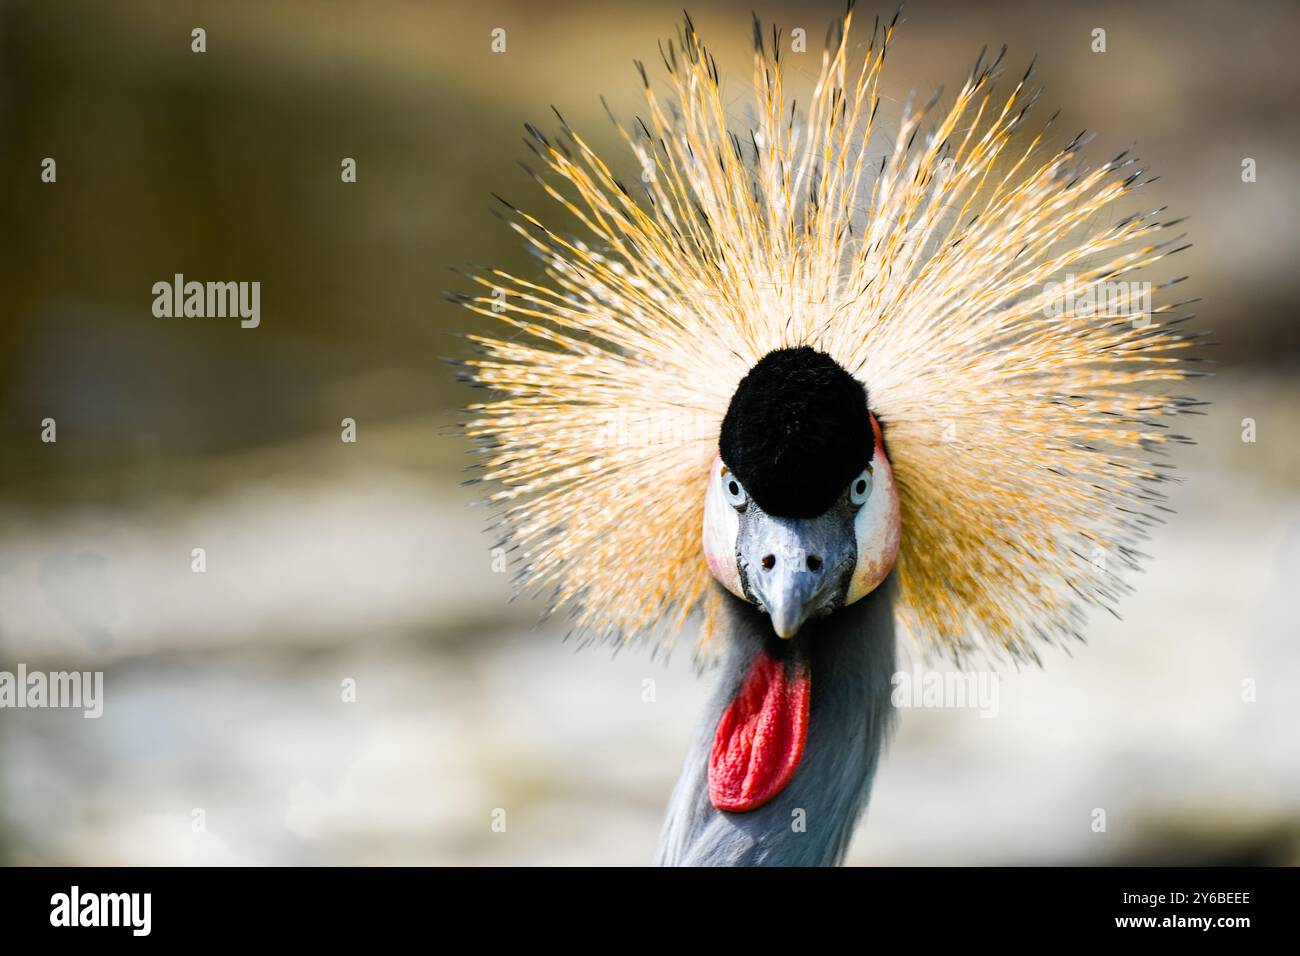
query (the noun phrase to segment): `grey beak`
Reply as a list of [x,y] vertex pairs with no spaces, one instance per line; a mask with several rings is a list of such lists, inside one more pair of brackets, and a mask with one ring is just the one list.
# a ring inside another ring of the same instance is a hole
[[755,595],[769,614],[775,634],[784,639],[791,638],[798,632],[810,614],[823,581],[820,574],[814,574],[806,568],[806,555],[791,553],[779,557],[771,571],[761,571],[754,585]]
[[737,544],[738,562],[748,597],[768,613],[775,633],[784,640],[793,637],[811,617],[829,612],[842,604],[847,582],[856,561],[856,543],[853,537],[852,513],[835,508],[823,515],[808,520],[768,516],[751,501],[742,518]]

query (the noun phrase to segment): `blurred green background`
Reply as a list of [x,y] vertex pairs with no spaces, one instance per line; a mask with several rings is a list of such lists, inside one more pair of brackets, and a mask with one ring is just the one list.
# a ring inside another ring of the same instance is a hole
[[[573,653],[492,568],[483,515],[460,484],[467,449],[455,432],[456,408],[469,397],[441,358],[466,354],[458,335],[479,320],[439,299],[467,261],[533,269],[512,233],[490,213],[492,190],[535,212],[549,209],[519,167],[523,121],[549,128],[550,104],[628,170],[598,98],[629,117],[640,99],[632,59],[653,63],[681,15],[674,3],[283,3],[0,3],[0,271],[0,667],[106,670],[107,704],[99,722],[66,712],[0,711],[0,863],[646,863],[705,688],[681,653],[666,667],[637,654]],[[999,720],[967,712],[907,712],[851,860],[874,863],[1115,862],[1300,862],[1300,760],[1295,582],[1300,571],[1300,274],[1299,14],[1292,3],[950,3],[908,2],[884,82],[886,124],[911,91],[956,90],[981,46],[1009,43],[1008,76],[1037,56],[1043,116],[1062,106],[1061,135],[1095,129],[1094,159],[1131,147],[1161,175],[1148,198],[1188,216],[1194,245],[1175,265],[1217,340],[1218,377],[1200,390],[1216,404],[1190,428],[1201,444],[1180,456],[1179,516],[1151,542],[1154,561],[1120,623],[1101,620],[1073,660],[1049,655],[1047,671],[1007,676]],[[151,285],[180,272],[193,279],[262,282],[261,327],[242,331],[235,320],[153,317]],[[721,65],[735,126],[745,123],[751,3],[691,4],[690,12]],[[809,32],[808,65],[788,59],[795,74],[815,72],[822,37],[839,4],[759,3],[760,17]],[[341,418],[358,421],[358,444],[339,442]],[[1108,833],[1090,831],[1094,807],[1109,808]],[[39,441],[43,418],[58,420],[58,444]],[[208,573],[190,573],[193,547],[207,549]],[[342,158],[357,159],[358,182],[340,182]],[[40,182],[43,158],[57,160],[57,184]],[[1242,158],[1257,160],[1258,182],[1241,182]],[[193,28],[206,29],[207,53],[190,52]],[[490,52],[493,28],[506,28],[507,52]],[[1243,679],[1258,680],[1259,700],[1241,702]],[[1107,30],[1107,53],[1090,51],[1095,27]],[[490,830],[494,809],[508,811],[507,833]],[[345,679],[357,681],[357,703],[339,701]],[[1246,417],[1256,420],[1258,441],[1241,442]],[[642,701],[644,678],[657,681],[656,703]],[[895,8],[860,4],[861,21]]]

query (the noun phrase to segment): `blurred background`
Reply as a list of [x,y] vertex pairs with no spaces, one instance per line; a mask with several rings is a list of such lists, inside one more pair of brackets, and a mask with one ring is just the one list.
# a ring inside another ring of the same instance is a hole
[[[706,689],[684,648],[664,663],[641,652],[577,651],[493,570],[484,516],[460,484],[467,451],[453,424],[468,395],[441,358],[461,355],[475,317],[439,299],[466,261],[533,269],[511,232],[490,214],[490,190],[544,213],[546,200],[518,168],[523,121],[549,127],[549,104],[630,170],[598,101],[630,117],[640,96],[632,59],[657,63],[656,40],[674,34],[680,3],[158,2],[0,3],[0,670],[104,670],[106,707],[99,721],[68,710],[0,710],[0,862],[12,864],[646,863]],[[1194,247],[1173,264],[1219,343],[1217,376],[1197,390],[1215,404],[1187,427],[1200,444],[1179,453],[1178,516],[1150,542],[1151,563],[1119,621],[1095,619],[1087,646],[1003,678],[997,719],[970,710],[906,711],[849,859],[862,864],[1107,863],[1300,863],[1300,656],[1296,590],[1300,579],[1300,242],[1299,13],[1292,3],[951,3],[910,0],[884,80],[886,123],[912,91],[956,90],[982,45],[1009,44],[1009,77],[1036,55],[1046,110],[1064,108],[1058,134],[1095,129],[1094,159],[1131,147],[1161,175],[1147,198],[1188,216]],[[155,319],[151,286],[178,273],[197,280],[261,281],[261,327],[243,331],[233,319]],[[721,64],[738,129],[746,122],[751,1],[691,3],[690,12]],[[838,3],[757,3],[761,18],[808,30],[810,74]],[[343,417],[356,419],[357,443],[339,441]],[[357,183],[339,181],[344,157],[357,160]],[[42,419],[57,420],[57,444],[40,441]],[[57,160],[57,183],[40,181],[43,158]],[[206,550],[207,573],[191,573],[191,550]],[[207,53],[190,52],[193,28],[206,30]],[[1243,158],[1257,161],[1258,182],[1242,183]],[[506,29],[506,53],[490,52],[495,27]],[[1107,810],[1107,832],[1092,831],[1093,808]],[[1107,52],[1091,52],[1096,27],[1106,29]]]

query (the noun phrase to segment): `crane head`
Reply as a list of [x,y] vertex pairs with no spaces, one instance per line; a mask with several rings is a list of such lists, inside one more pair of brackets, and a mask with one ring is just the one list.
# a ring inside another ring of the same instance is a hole
[[750,370],[735,391],[722,425],[718,453],[711,467],[704,512],[704,552],[712,575],[733,594],[759,607],[769,616],[774,633],[782,639],[794,638],[804,623],[861,599],[884,581],[895,563],[901,536],[899,503],[878,423],[868,407],[866,389],[827,354],[804,346],[771,351]]

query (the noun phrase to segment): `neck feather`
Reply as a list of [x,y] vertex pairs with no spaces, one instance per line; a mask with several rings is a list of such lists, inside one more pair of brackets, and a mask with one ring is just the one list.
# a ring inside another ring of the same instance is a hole
[[855,825],[864,810],[891,720],[891,677],[895,669],[895,640],[892,609],[892,578],[864,599],[808,626],[795,638],[810,656],[812,692],[808,737],[802,761],[789,784],[769,803],[748,813],[725,813],[713,807],[708,795],[707,764],[719,718],[735,696],[755,654],[773,637],[766,617],[747,604],[729,596],[730,633],[721,678],[703,716],[670,803],[657,854],[660,865],[836,865],[843,861]]

